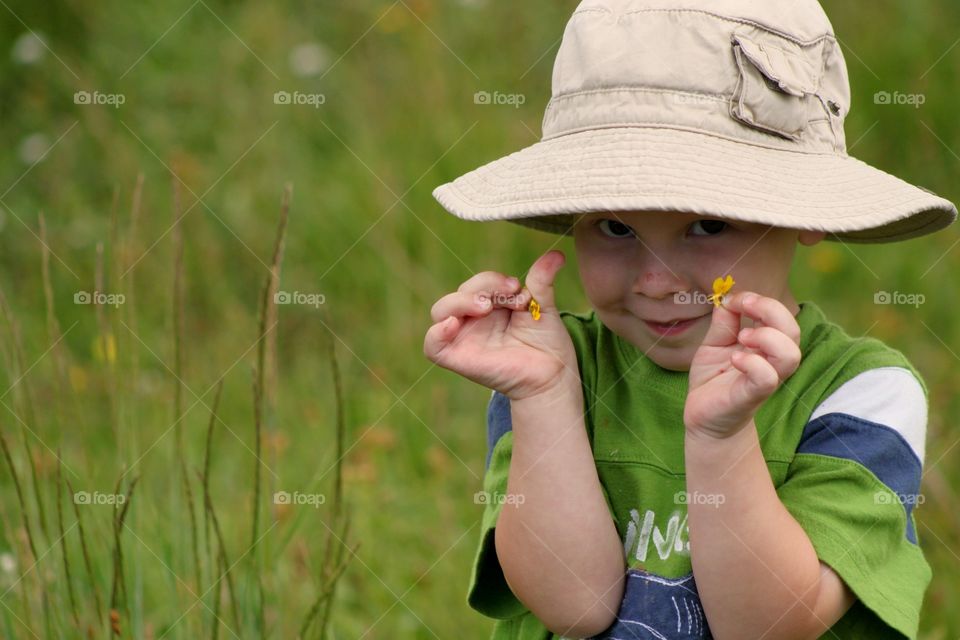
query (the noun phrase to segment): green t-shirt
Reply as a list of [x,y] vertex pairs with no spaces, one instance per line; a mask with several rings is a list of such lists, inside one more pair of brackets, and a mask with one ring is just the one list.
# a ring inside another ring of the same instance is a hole
[[[902,353],[871,337],[852,337],[827,319],[813,302],[804,301],[796,317],[801,330],[802,363],[755,414],[761,448],[780,500],[808,535],[820,559],[833,568],[857,596],[857,601],[823,638],[917,638],[919,611],[932,574],[918,543],[912,507],[918,503],[927,415],[927,389],[924,381]],[[688,386],[688,373],[665,370],[603,325],[594,313],[560,312],[577,352],[585,402],[585,423],[604,494],[624,546],[628,578],[616,622],[597,638],[711,638],[692,572],[686,519],[683,408]],[[486,494],[480,539],[471,572],[467,603],[478,612],[495,619],[493,640],[546,640],[560,637],[550,633],[508,588],[494,549],[494,528],[506,494],[512,443],[509,398],[493,391],[488,408],[488,454],[483,490]]]

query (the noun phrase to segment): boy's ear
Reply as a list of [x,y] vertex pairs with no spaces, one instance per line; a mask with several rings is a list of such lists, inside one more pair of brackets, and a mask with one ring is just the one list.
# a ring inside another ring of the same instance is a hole
[[808,246],[812,246],[818,243],[824,239],[826,235],[826,232],[820,231],[800,230],[798,237],[798,241],[802,244]]

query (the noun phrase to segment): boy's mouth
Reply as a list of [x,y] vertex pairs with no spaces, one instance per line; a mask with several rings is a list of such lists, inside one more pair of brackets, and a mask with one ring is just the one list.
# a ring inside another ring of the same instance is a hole
[[686,331],[692,327],[699,321],[711,314],[705,314],[694,318],[684,319],[676,319],[670,322],[662,323],[646,320],[643,321],[648,327],[652,331],[658,335],[665,336],[678,335]]

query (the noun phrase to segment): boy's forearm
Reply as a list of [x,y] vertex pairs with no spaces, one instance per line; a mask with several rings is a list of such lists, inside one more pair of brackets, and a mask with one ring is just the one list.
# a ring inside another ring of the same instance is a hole
[[760,448],[753,420],[739,432],[725,439],[687,432],[685,439],[685,457],[688,518],[691,559],[700,597],[714,637],[720,640],[731,638],[805,638],[819,636],[813,612],[817,601],[820,572],[819,559],[806,533],[779,500]]
[[604,499],[584,423],[582,390],[579,377],[569,376],[546,393],[511,402],[513,445],[507,492],[523,499],[503,505],[498,519],[495,537],[497,554],[507,582],[518,597],[551,631],[569,636],[592,635],[601,631],[614,621],[622,598],[626,567],[619,536]]

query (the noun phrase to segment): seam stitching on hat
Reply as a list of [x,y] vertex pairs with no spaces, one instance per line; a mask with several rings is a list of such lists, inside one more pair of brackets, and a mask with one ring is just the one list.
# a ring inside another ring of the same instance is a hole
[[734,18],[717,14],[712,12],[694,9],[639,9],[623,13],[622,16],[644,13],[690,13],[706,15],[721,20],[729,22],[753,26],[778,35],[797,44],[807,45],[814,44],[826,39],[835,40],[835,36],[828,33],[808,41],[802,40],[792,35],[770,26],[754,21],[742,18]]
[[[513,200],[505,203],[487,204],[481,203],[465,195],[463,190],[451,185],[451,189],[457,191],[461,199],[477,209],[491,209],[500,207],[536,203],[546,203],[560,201],[568,201],[575,198],[568,195],[548,198],[530,198],[522,200]],[[826,216],[814,215],[804,216],[801,221],[829,221],[844,220],[871,215],[862,211],[845,216],[837,215],[832,213]],[[908,220],[920,213],[930,210],[930,205],[919,209],[909,209],[906,214],[877,226],[883,226],[896,223],[902,220]],[[580,198],[636,198],[637,194],[598,193]],[[547,215],[574,215],[581,212],[571,212],[559,214],[543,214],[533,213],[524,215],[512,219],[527,218],[541,218]],[[909,208],[916,202],[923,202],[926,197],[918,197],[905,201]],[[876,229],[876,226],[869,229],[855,229],[830,232],[836,234]],[[644,193],[643,196],[658,197],[673,194],[663,193]],[[724,214],[723,216],[735,220],[750,221]],[[506,218],[486,218],[482,220],[513,220]],[[830,209],[826,206],[818,206],[817,209]]]
[[612,10],[608,8],[585,8],[576,10],[571,17],[574,17],[580,14],[589,13],[598,13],[613,14]]
[[[678,94],[712,98],[724,102],[728,100],[728,95],[720,93],[710,93],[678,90],[666,88],[646,87],[639,85],[618,85],[618,86],[584,90],[560,94],[551,98],[550,102],[586,95],[590,95],[624,91],[635,92],[642,92],[664,94]],[[548,103],[547,108],[551,105]]]
[[[821,62],[821,67],[818,77],[817,96],[821,102],[834,135],[834,148],[846,150],[846,134],[844,126],[845,119],[850,109],[850,104],[846,105],[846,111],[843,113],[843,107],[834,99],[840,97],[836,95],[827,96],[823,95],[823,80],[826,76],[827,59],[832,55],[838,55],[842,57],[842,52],[837,43],[833,41],[832,45],[837,51],[829,51],[826,46],[822,49]],[[842,112],[834,114],[828,103],[836,105]],[[835,119],[839,119],[838,123]]]
[[[800,59],[803,62],[811,66],[813,66],[805,56],[799,55],[795,52],[788,50],[766,42],[756,43],[762,48],[770,48],[779,51],[787,56]],[[806,45],[810,47],[814,45]],[[819,44],[818,42],[812,44]]]
[[[669,121],[648,121],[643,123],[611,123],[600,126],[595,125],[568,131],[553,136],[541,138],[541,142],[559,139],[565,136],[586,131],[616,128],[663,128],[674,129],[707,135],[720,139],[771,150],[808,155],[818,155],[842,158],[848,158],[850,155],[826,151],[805,151],[769,145],[727,136],[711,131],[693,127],[678,126],[674,123]],[[823,122],[822,119],[815,122]]]

